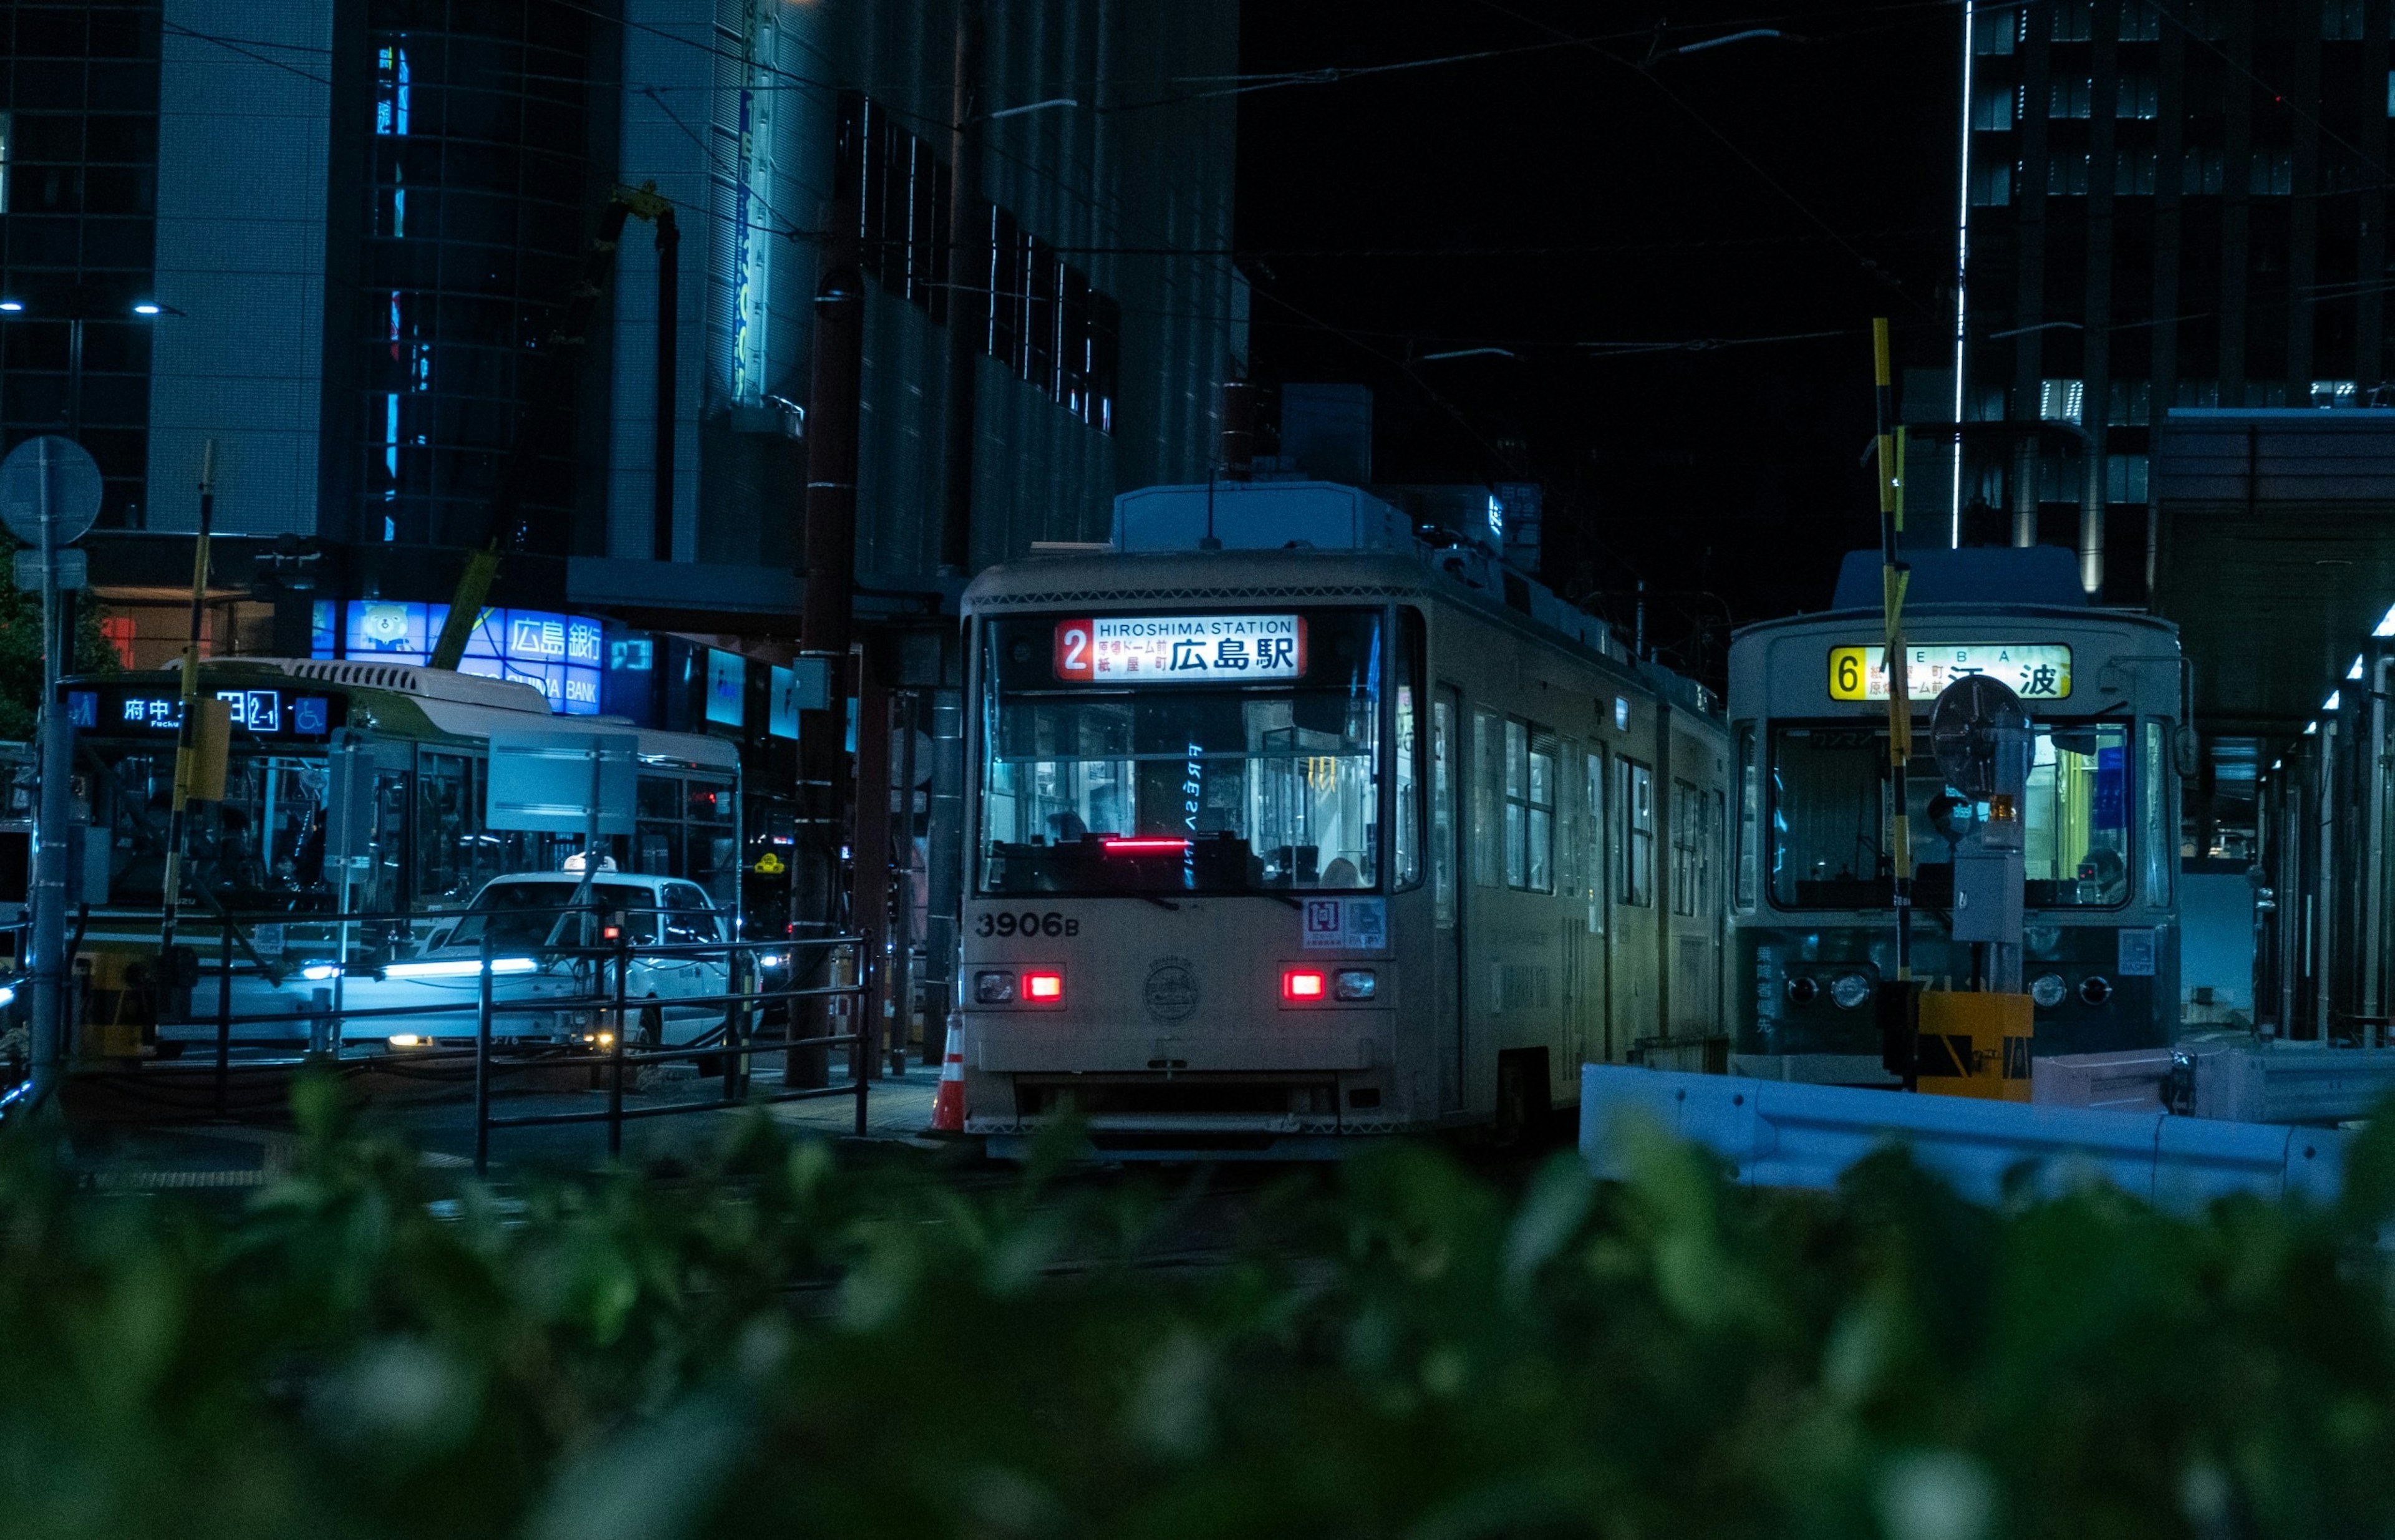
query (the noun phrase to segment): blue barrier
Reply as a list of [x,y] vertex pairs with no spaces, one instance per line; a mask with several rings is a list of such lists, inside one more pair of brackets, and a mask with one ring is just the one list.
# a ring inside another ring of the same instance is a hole
[[1581,1150],[1596,1175],[1616,1179],[1628,1174],[1621,1134],[1625,1119],[1641,1120],[1724,1157],[1740,1185],[1827,1188],[1865,1155],[1890,1142],[1908,1146],[1917,1162],[1976,1201],[1991,1201],[2019,1187],[2048,1196],[2091,1181],[2102,1181],[2168,1210],[2190,1211],[2234,1192],[2328,1201],[2336,1195],[2349,1135],[2335,1131],[2033,1105],[1590,1065],[1582,1069]]

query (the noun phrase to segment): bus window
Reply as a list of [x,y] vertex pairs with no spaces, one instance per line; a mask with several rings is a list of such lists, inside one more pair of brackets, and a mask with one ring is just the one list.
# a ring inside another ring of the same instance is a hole
[[1649,767],[1628,759],[1621,760],[1622,770],[1622,807],[1625,836],[1621,878],[1621,902],[1645,908],[1653,901],[1654,832],[1653,772]]

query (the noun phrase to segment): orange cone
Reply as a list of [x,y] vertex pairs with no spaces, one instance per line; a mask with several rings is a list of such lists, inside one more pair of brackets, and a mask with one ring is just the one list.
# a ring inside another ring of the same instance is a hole
[[963,1133],[966,1105],[960,1026],[952,1020],[947,1027],[943,1066],[933,1105],[931,1127],[934,1133]]

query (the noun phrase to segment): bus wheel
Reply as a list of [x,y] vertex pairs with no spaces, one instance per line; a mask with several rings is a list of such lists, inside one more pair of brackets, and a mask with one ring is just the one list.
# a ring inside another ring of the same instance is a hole
[[1551,1117],[1550,1079],[1547,1049],[1541,1047],[1503,1051],[1498,1056],[1496,1111],[1496,1135],[1501,1143],[1517,1145],[1543,1131]]

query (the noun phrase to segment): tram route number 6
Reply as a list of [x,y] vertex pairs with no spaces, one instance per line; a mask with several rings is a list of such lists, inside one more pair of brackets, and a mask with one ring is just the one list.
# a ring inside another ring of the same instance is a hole
[[985,912],[978,917],[975,932],[978,936],[1077,936],[1080,928],[1078,918],[1070,918],[1054,911],[1026,911]]

